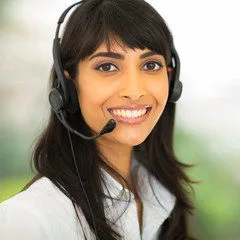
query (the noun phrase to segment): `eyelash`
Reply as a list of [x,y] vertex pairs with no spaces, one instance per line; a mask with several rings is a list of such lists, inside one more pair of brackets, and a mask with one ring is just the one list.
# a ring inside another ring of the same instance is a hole
[[[94,69],[99,71],[107,73],[114,72],[117,70],[109,71],[103,71],[98,69],[102,68],[100,67],[107,66],[111,65],[117,68],[114,64],[110,63],[106,63],[102,64],[98,66],[95,68]],[[145,70],[148,72],[153,72],[160,71],[163,66],[160,62],[152,61],[150,61],[146,63],[145,62],[144,66],[150,63],[154,63],[158,65],[159,67],[159,69],[157,70]]]

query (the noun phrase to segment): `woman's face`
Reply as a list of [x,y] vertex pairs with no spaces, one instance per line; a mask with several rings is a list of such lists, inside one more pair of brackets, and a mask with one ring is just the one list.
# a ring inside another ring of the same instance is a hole
[[[135,146],[143,142],[150,133],[159,119],[165,107],[168,96],[168,79],[166,66],[164,57],[156,53],[148,55],[151,51],[147,49],[142,50],[138,49],[123,48],[116,44],[112,44],[111,53],[107,52],[107,46],[103,43],[92,55],[85,60],[80,62],[78,66],[78,75],[76,79],[76,83],[81,111],[86,122],[95,134],[99,133],[105,124],[111,119],[115,119],[116,123],[116,128],[110,133],[104,134],[101,138],[112,141],[115,143],[131,146]],[[147,111],[147,115],[140,117],[136,114],[144,114],[144,111],[148,110],[151,106],[150,112]]]

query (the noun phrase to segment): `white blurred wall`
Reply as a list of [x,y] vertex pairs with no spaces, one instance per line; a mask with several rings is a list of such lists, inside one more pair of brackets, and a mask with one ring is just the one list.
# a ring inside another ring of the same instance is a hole
[[175,43],[181,58],[182,66],[181,78],[184,88],[182,97],[179,101],[178,108],[178,120],[187,127],[201,134],[208,136],[206,139],[212,148],[219,152],[220,156],[223,152],[234,154],[239,156],[240,150],[240,98],[238,97],[240,90],[240,45],[240,37],[239,24],[240,20],[239,9],[239,0],[233,0],[225,1],[219,0],[203,0],[199,1],[185,0],[166,0],[164,1],[154,0],[147,1],[157,8],[160,14],[165,18],[175,37]]

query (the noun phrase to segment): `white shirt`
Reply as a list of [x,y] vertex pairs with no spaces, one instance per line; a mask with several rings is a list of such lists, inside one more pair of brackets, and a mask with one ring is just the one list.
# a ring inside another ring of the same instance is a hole
[[[0,204],[0,240],[79,240],[83,240],[84,236],[83,231],[79,223],[76,219],[76,214],[74,208],[70,199],[63,193],[46,177],[42,177],[31,185],[28,189],[16,195]],[[176,200],[175,196],[168,191],[162,184],[158,182],[154,176],[150,175],[153,188],[164,209],[156,200],[149,184],[148,177],[148,172],[133,156],[131,169],[135,169],[137,171],[139,191],[138,193],[143,203],[143,210],[142,237],[140,233],[136,204],[133,193],[126,189],[124,193],[121,183],[119,183],[103,169],[104,177],[107,181],[107,187],[103,183],[104,193],[113,197],[121,197],[127,200],[131,195],[131,201],[126,211],[116,222],[118,231],[124,236],[123,240],[156,240],[158,235],[161,230],[161,226],[164,221],[170,214],[174,207]],[[126,207],[127,201],[118,201],[117,205],[113,204],[111,199],[106,198],[104,203],[110,206],[104,210],[107,218],[113,220],[120,216]],[[89,227],[85,218],[81,211],[78,211],[87,239],[96,239]]]

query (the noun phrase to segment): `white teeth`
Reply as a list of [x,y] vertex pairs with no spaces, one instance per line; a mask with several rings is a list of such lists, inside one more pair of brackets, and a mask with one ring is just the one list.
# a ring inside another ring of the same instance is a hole
[[147,110],[148,109],[143,109],[131,111],[132,110],[126,110],[126,111],[122,109],[121,110],[119,109],[115,110],[112,111],[112,112],[114,115],[126,118],[136,118],[146,114]]
[[144,109],[142,111],[142,115],[144,115],[147,111],[148,110]]
[[117,110],[117,115],[120,116],[121,116],[121,111],[119,110]]
[[132,118],[132,112],[129,110],[127,110],[126,113],[126,117],[128,118]]

